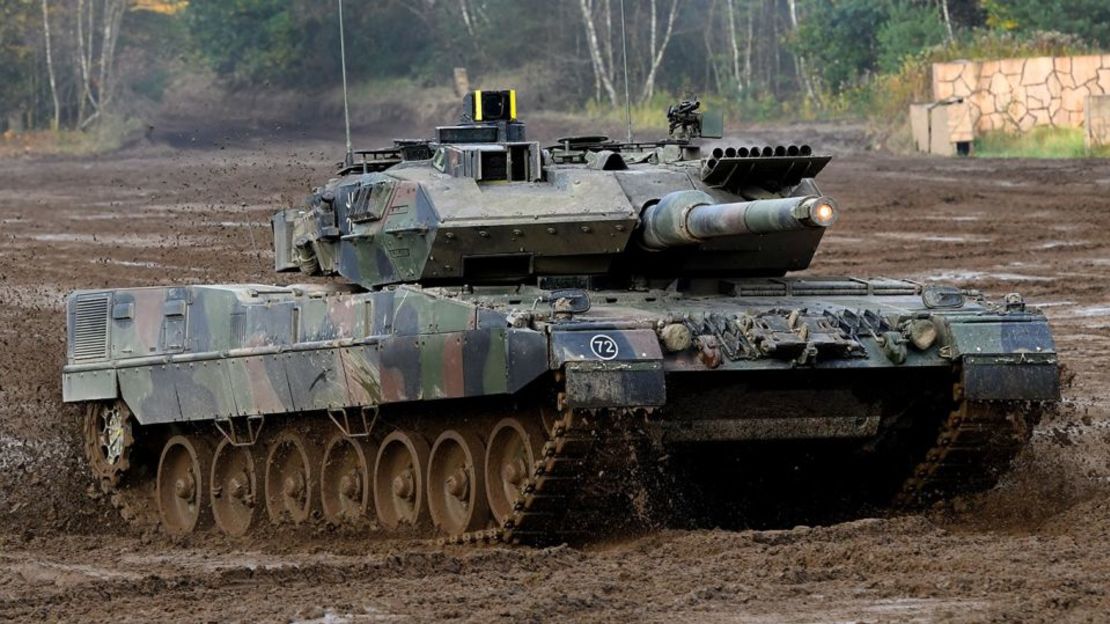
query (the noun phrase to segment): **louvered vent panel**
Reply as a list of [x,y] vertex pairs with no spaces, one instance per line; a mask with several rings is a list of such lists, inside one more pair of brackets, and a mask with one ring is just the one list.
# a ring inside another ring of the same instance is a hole
[[73,354],[75,359],[102,359],[108,356],[108,317],[110,305],[110,293],[80,296],[76,302],[73,333]]

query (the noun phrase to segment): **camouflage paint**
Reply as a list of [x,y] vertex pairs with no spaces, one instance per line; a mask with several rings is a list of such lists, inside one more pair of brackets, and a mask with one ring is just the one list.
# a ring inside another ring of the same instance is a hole
[[[487,294],[403,286],[376,292],[356,293],[322,287],[225,286],[110,290],[107,348],[102,358],[74,359],[75,303],[89,292],[70,295],[70,361],[63,378],[66,401],[124,398],[141,423],[218,419],[514,393],[549,371],[565,371],[568,403],[580,407],[662,405],[666,399],[666,374],[761,370],[943,367],[962,371],[969,398],[1051,400],[1058,392],[1056,349],[1042,314],[1022,308],[1006,309],[972,301],[955,310],[926,309],[920,295],[890,288],[891,296],[870,284],[865,296],[824,295],[779,297],[596,292],[589,295],[600,301],[589,312],[564,318],[536,307],[545,292],[534,288]],[[880,344],[880,335],[899,335],[902,318],[930,319],[942,329],[936,344],[922,350],[906,346],[904,357],[895,360]],[[759,326],[781,346],[792,335],[802,346],[791,352],[760,351],[732,329],[751,325],[753,319],[767,319]],[[748,280],[737,288],[756,293],[786,283],[795,291],[837,292],[837,281]],[[661,327],[679,320],[690,329],[695,345],[668,354],[661,343]],[[535,316],[528,327],[514,327],[510,319],[525,310]],[[702,351],[708,337],[721,347],[713,358]],[[182,339],[167,339],[183,321]]]

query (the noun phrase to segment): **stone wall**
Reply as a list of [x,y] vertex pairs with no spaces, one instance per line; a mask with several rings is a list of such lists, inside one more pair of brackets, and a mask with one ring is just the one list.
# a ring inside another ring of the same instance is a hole
[[1110,94],[1110,54],[1086,56],[1023,58],[973,62],[969,61],[933,64],[932,85],[934,101],[961,96],[969,106],[972,123],[976,133],[992,130],[1027,131],[1035,126],[1082,127],[1085,123],[1085,107],[1089,96]]
[[1086,116],[1086,147],[1091,148],[1110,147],[1110,95],[1093,95],[1088,98],[1085,112]]

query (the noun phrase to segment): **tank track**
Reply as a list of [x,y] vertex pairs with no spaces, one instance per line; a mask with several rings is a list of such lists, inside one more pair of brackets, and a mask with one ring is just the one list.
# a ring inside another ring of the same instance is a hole
[[[536,461],[513,506],[513,513],[498,526],[449,537],[431,538],[438,544],[511,544],[543,546],[579,539],[591,528],[614,521],[605,496],[614,494],[607,487],[628,498],[625,481],[612,478],[623,464],[638,462],[636,444],[644,442],[644,432],[635,424],[644,422],[638,410],[593,410],[562,407],[555,420],[543,426],[546,439],[535,453]],[[955,387],[956,400],[950,412],[940,421],[934,442],[898,488],[893,500],[894,509],[913,510],[959,494],[984,490],[994,485],[1029,439],[1042,411],[1038,405],[1012,402],[974,402],[961,399],[959,386]],[[114,484],[103,482],[99,485],[125,521],[134,527],[146,529],[158,526],[158,517],[153,504],[153,475],[141,474]]]
[[579,497],[582,484],[586,479],[591,457],[598,442],[598,435],[590,411],[564,408],[559,418],[553,422],[530,477],[523,486],[521,494],[513,504],[514,512],[500,527],[442,539],[440,543],[451,544],[482,543],[504,543],[534,545],[547,545],[573,536],[566,521]]
[[935,442],[902,485],[894,499],[894,507],[902,509],[918,508],[961,494],[986,490],[996,484],[1018,453],[1029,441],[1041,414],[1038,406],[1024,403],[1010,402],[976,402],[963,399],[960,386],[955,386],[956,404],[941,425]]

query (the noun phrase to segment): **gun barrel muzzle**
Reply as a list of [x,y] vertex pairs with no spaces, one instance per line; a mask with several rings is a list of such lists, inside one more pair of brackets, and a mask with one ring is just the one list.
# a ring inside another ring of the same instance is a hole
[[809,196],[768,199],[729,203],[715,203],[712,197],[702,191],[678,191],[664,196],[658,203],[648,207],[643,214],[641,228],[641,240],[646,247],[659,250],[671,247],[698,243],[708,239],[727,236],[750,235],[828,227],[836,223],[838,212],[835,201],[825,196]]

